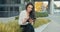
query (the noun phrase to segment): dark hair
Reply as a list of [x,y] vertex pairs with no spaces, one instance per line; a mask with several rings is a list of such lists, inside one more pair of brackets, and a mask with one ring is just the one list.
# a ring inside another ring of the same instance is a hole
[[33,6],[32,11],[30,13],[30,18],[34,19],[33,20],[37,18],[35,18],[35,14],[34,5],[32,3],[28,3],[26,6],[26,10],[28,6],[31,5]]
[[32,10],[33,8],[34,10],[34,5],[32,3],[28,3],[26,6],[26,10],[28,6],[31,5],[33,6]]

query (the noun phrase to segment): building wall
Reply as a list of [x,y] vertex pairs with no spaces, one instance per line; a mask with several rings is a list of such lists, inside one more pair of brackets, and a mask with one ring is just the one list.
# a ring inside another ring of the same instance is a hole
[[21,5],[20,0],[0,0],[0,17],[10,17],[19,15],[19,9],[20,5],[19,7],[20,3]]

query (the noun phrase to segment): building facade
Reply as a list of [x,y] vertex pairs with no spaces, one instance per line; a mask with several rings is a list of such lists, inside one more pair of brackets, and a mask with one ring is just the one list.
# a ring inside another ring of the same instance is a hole
[[21,0],[0,0],[0,17],[10,17],[19,15],[19,9],[21,8],[18,8],[22,6],[23,7],[22,3],[21,5]]

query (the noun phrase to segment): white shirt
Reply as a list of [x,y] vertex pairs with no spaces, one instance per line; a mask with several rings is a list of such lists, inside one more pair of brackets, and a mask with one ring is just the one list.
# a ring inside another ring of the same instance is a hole
[[[18,21],[19,25],[24,25],[28,24],[28,22],[26,22],[29,17],[27,17],[27,13],[25,9],[23,12],[22,10],[20,14],[19,15],[19,23]],[[25,19],[25,23],[23,24],[23,19]]]

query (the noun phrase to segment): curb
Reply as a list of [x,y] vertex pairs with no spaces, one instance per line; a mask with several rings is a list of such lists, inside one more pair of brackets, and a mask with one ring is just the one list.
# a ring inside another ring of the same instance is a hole
[[37,28],[35,28],[35,32],[42,32],[48,25],[49,24],[50,24],[49,22],[48,24],[45,24]]

